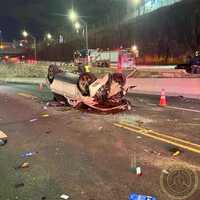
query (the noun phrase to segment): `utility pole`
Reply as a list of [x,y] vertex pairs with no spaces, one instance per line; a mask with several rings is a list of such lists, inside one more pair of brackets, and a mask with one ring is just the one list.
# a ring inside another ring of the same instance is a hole
[[2,35],[2,31],[0,29],[0,45],[2,45],[3,38]]

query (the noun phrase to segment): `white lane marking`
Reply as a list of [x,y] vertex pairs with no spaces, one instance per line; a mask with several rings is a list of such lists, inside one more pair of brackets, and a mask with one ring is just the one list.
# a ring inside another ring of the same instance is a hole
[[[184,108],[180,107],[168,106],[164,106],[161,108],[167,108],[179,110],[192,112],[199,113],[200,113],[200,110],[192,109]],[[148,105],[153,106],[158,106],[158,104],[153,104],[149,103]]]
[[168,106],[165,107],[168,108],[179,110],[186,111],[192,112],[199,113],[200,113],[200,110],[190,109],[178,107]]

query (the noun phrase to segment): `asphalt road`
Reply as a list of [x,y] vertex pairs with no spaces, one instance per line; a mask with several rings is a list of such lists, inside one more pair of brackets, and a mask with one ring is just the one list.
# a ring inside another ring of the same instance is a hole
[[[167,97],[168,107],[158,107],[159,97],[155,96],[133,94],[128,96],[133,106],[132,111],[114,114],[107,114],[97,113],[86,110],[77,110],[66,107],[44,107],[48,101],[52,101],[52,95],[47,89],[39,91],[37,85],[0,84],[0,130],[8,135],[8,143],[4,146],[0,146],[0,200],[37,200],[44,199],[51,200],[60,199],[60,194],[68,194],[72,200],[126,200],[131,192],[155,196],[159,200],[170,200],[174,199],[164,192],[161,186],[163,170],[169,172],[170,167],[183,166],[196,171],[196,177],[200,177],[200,124],[200,101],[178,97]],[[199,184],[195,192],[187,199],[192,200],[199,200],[200,193]],[[21,158],[21,152],[38,152],[29,158]],[[136,166],[141,167],[142,175],[138,177],[132,168]],[[19,169],[14,169],[24,162],[29,162],[29,168]],[[175,151],[180,151],[179,156],[171,156]],[[148,132],[144,130],[156,131],[157,135]]]

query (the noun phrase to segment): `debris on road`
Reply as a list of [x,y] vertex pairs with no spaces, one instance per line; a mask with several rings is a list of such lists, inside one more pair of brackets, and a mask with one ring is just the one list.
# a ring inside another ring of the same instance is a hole
[[162,173],[167,174],[168,174],[170,173],[166,170],[162,170]]
[[47,106],[44,106],[43,109],[46,110],[48,109]]
[[21,154],[21,157],[24,158],[30,157],[37,154],[39,152],[25,152]]
[[61,107],[65,106],[66,103],[62,101],[54,101],[50,102],[47,102],[46,106],[51,107]]
[[24,187],[24,183],[17,183],[16,185],[15,183],[15,188],[17,188]]
[[50,134],[52,132],[50,130],[45,132],[46,134]]
[[60,197],[60,198],[65,200],[69,199],[69,196],[65,194],[62,194]]
[[163,155],[159,152],[152,150],[144,149],[144,152],[149,153],[155,154],[159,156]]
[[173,157],[176,157],[180,155],[181,154],[181,150],[177,148],[170,148],[169,150],[172,154]]
[[142,176],[142,171],[141,167],[136,167],[136,172],[137,176]]
[[179,151],[175,151],[177,152],[173,153],[173,156],[176,157],[180,155],[182,153]]
[[66,111],[70,111],[71,109],[71,107],[65,107],[57,109],[57,111],[66,112]]
[[128,198],[128,200],[156,200],[156,198],[151,196],[141,195],[135,193],[131,193]]
[[97,129],[100,131],[104,128],[101,126]]
[[31,119],[30,122],[34,122],[38,120],[39,119],[33,118],[35,119]]
[[140,120],[138,120],[135,122],[139,125],[137,126],[142,126],[143,123],[144,125],[144,122]]
[[45,118],[49,117],[49,115],[47,114],[42,114],[41,116]]
[[2,146],[6,144],[7,142],[7,138],[8,138],[6,134],[0,130],[0,146]]
[[18,169],[30,168],[28,167],[30,166],[28,162],[26,162],[19,165],[20,166],[15,167],[16,171]]
[[150,151],[146,149],[144,149],[144,152],[149,153]]
[[142,137],[141,136],[137,136],[137,139],[142,139]]

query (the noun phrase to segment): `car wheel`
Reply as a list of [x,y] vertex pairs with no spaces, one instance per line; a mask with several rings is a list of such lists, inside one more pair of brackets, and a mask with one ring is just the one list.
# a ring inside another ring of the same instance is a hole
[[50,65],[48,69],[48,73],[47,78],[51,85],[53,82],[54,78],[56,74],[61,72],[63,71],[59,69],[58,66],[54,65]]

